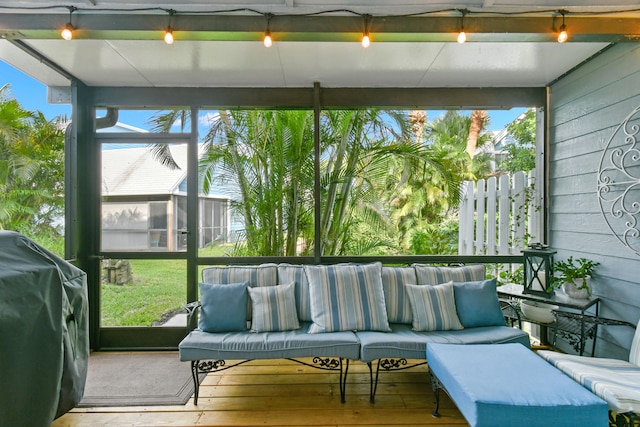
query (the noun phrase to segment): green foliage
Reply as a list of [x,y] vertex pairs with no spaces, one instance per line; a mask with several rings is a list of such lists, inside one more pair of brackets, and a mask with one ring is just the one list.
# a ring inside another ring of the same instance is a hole
[[535,168],[536,126],[536,116],[535,109],[528,109],[523,117],[516,120],[508,125],[507,129],[509,133],[515,141],[503,147],[507,153],[506,158],[499,164],[498,168],[503,171],[514,172],[521,171],[528,172]]
[[582,283],[577,289],[588,288],[587,283],[585,278],[592,275],[599,263],[585,258],[574,259],[571,255],[567,260],[555,262],[553,266],[554,270],[554,279],[552,284],[555,288],[559,286],[564,282],[572,282],[575,280],[582,279]]
[[5,96],[6,85],[0,91],[0,228],[19,231],[27,234],[56,233],[64,210],[64,133],[59,123],[55,121],[48,121],[41,112],[32,113],[22,109],[17,101]]
[[500,282],[503,284],[505,283],[509,283],[524,284],[524,269],[522,265],[520,265],[514,270],[500,270],[499,275]]
[[425,229],[414,231],[411,238],[412,254],[458,254],[458,239],[459,225],[457,217],[450,217],[445,219],[440,224],[429,224]]

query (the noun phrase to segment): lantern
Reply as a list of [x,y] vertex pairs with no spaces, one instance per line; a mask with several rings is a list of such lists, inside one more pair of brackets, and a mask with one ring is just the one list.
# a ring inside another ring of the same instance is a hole
[[545,297],[550,297],[553,289],[552,285],[553,273],[553,256],[556,252],[539,243],[531,245],[529,249],[523,250],[524,264],[524,286],[523,293],[528,294],[533,294]]

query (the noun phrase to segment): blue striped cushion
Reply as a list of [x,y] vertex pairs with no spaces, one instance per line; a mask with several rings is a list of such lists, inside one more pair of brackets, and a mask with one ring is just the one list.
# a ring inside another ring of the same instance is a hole
[[295,303],[295,282],[284,285],[249,288],[249,294],[252,305],[252,313],[251,332],[287,331],[300,328],[300,324],[298,318]]
[[202,272],[202,280],[206,283],[216,283],[221,284],[243,282],[248,282],[250,287],[265,286],[273,286],[277,284],[277,268],[276,264],[269,263],[256,266],[212,266],[204,268]]
[[444,284],[433,286],[405,285],[408,294],[413,313],[413,320],[412,325],[414,331],[435,331],[460,330],[464,328],[458,317],[455,303],[453,282],[449,282]]
[[539,350],[537,354],[576,381],[607,402],[611,411],[620,413],[631,412],[640,413],[640,368],[629,362],[616,359],[580,356],[560,353],[553,351]]
[[304,266],[309,284],[312,324],[308,333],[316,333],[340,331],[390,331],[385,305],[381,276],[382,263],[370,264],[343,264],[328,266]]
[[279,284],[295,282],[295,289],[296,305],[300,322],[301,321],[312,321],[311,317],[309,291],[309,285],[302,265],[283,264],[278,265],[277,271]]
[[412,320],[412,315],[411,306],[404,287],[406,283],[414,285],[417,283],[416,278],[415,269],[411,267],[382,267],[382,281],[388,318],[389,322],[411,324]]
[[433,286],[451,281],[456,282],[467,282],[485,280],[486,270],[485,265],[474,265],[458,267],[434,267],[421,264],[412,264],[416,271],[417,281],[417,285],[431,285]]
[[629,358],[629,362],[635,365],[640,367],[640,321],[638,321],[630,350]]

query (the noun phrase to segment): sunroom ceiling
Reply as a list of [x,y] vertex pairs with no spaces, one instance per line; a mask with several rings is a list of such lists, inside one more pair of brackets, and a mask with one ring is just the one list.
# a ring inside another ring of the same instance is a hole
[[[410,0],[245,0],[238,2],[210,0],[164,1],[140,0],[95,0],[71,1],[3,0],[0,9],[0,58],[49,86],[68,86],[72,77],[90,86],[176,87],[308,87],[318,82],[325,87],[538,87],[547,85],[613,42],[637,40],[629,22],[635,22],[635,33],[640,33],[638,2],[630,0],[597,1],[519,0],[420,1]],[[567,44],[554,41],[561,21],[560,11],[564,11],[571,37]],[[61,40],[59,30],[70,20],[76,29],[73,41]],[[358,43],[365,25],[371,29],[372,46],[364,48]],[[170,25],[174,28],[176,42],[169,46],[162,41],[163,30]],[[268,23],[274,38],[274,45],[267,49],[260,41]],[[468,42],[460,45],[454,41],[462,21],[468,33]],[[369,22],[364,19],[364,14],[371,15]],[[71,15],[68,6],[77,8]],[[269,21],[265,14],[274,14]],[[170,10],[177,12],[169,18]]]

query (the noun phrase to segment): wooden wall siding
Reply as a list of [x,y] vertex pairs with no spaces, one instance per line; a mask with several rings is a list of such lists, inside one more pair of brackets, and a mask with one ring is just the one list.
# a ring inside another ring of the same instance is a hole
[[[592,258],[601,263],[593,280],[594,292],[602,298],[601,315],[637,323],[640,315],[640,257],[626,247],[613,235],[601,213],[597,193],[597,175],[602,153],[615,129],[640,102],[640,43],[626,43],[610,47],[551,86],[550,113],[550,245],[558,251],[557,259],[565,259],[569,256]],[[632,331],[625,327],[601,328],[596,355],[620,358],[627,358]]]

